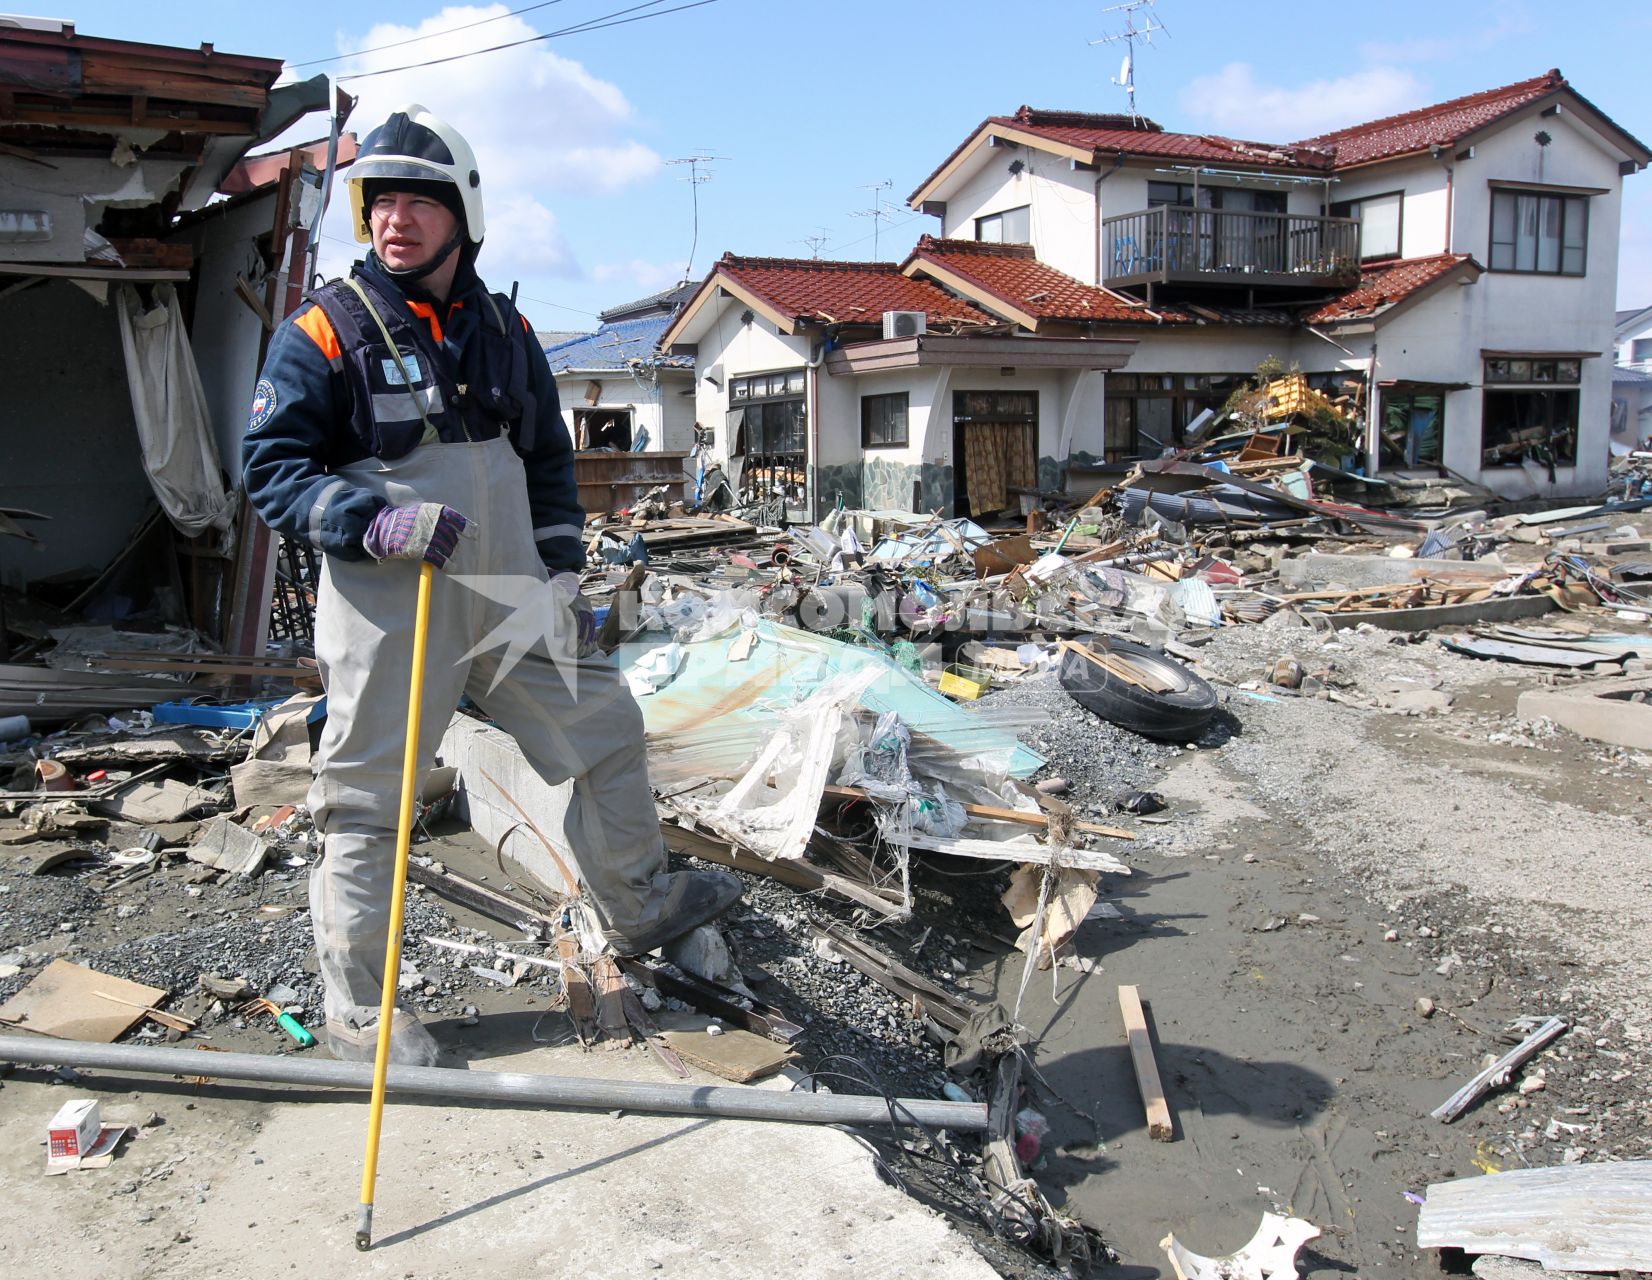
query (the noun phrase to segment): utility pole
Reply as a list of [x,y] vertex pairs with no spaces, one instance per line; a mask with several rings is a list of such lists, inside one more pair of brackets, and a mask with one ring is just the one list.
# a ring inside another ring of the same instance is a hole
[[686,165],[689,171],[682,179],[691,185],[693,225],[690,253],[684,275],[685,281],[693,278],[692,265],[697,251],[698,235],[698,187],[714,178],[714,171],[705,167],[712,162],[731,158],[707,153],[698,153],[689,156],[667,160],[665,164],[681,166]]
[[879,248],[879,235],[882,223],[894,216],[895,207],[883,199],[882,192],[893,187],[892,180],[887,179],[871,184],[863,184],[860,188],[873,192],[872,208],[852,211],[850,216],[871,218],[873,225],[873,240],[874,244],[872,261],[878,260]]
[[1110,82],[1125,89],[1129,113],[1133,122],[1141,120],[1137,110],[1135,77],[1136,41],[1140,40],[1145,45],[1151,45],[1153,35],[1161,32],[1168,36],[1168,30],[1150,14],[1146,15],[1144,25],[1136,26],[1137,13],[1155,6],[1158,0],[1129,0],[1103,9],[1102,13],[1125,13],[1125,30],[1090,41],[1090,45],[1123,43],[1127,48],[1118,73]]

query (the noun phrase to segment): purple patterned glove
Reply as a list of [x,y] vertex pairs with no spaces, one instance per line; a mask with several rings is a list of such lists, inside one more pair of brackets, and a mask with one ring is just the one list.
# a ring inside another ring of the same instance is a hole
[[363,546],[376,560],[403,559],[427,561],[438,568],[444,567],[456,548],[459,535],[470,523],[465,516],[450,508],[434,502],[382,508],[375,516],[363,537]]
[[554,575],[551,580],[553,588],[565,599],[574,615],[576,624],[576,658],[583,659],[589,657],[598,651],[597,638],[597,627],[592,606],[589,600],[583,596],[581,580],[578,574],[566,571]]

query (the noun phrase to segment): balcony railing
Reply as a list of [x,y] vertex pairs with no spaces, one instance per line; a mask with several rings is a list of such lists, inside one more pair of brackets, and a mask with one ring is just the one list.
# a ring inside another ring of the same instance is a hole
[[1359,220],[1298,214],[1160,206],[1103,220],[1104,280],[1108,286],[1188,283],[1316,287],[1350,286],[1358,281]]

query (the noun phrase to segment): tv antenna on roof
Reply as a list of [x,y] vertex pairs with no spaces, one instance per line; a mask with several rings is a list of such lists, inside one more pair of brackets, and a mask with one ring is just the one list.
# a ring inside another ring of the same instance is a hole
[[882,222],[893,218],[896,207],[885,201],[882,194],[884,190],[892,189],[893,183],[890,178],[874,183],[861,185],[861,189],[873,191],[873,203],[870,209],[851,211],[850,216],[871,218],[873,222],[873,247],[872,260],[877,261],[879,249],[879,234]]
[[1121,12],[1125,14],[1125,31],[1090,41],[1090,45],[1124,43],[1127,48],[1118,74],[1111,82],[1125,89],[1131,121],[1140,121],[1136,103],[1135,66],[1136,43],[1138,39],[1145,45],[1151,45],[1151,35],[1162,32],[1168,36],[1168,29],[1150,14],[1146,15],[1144,26],[1135,26],[1137,12],[1154,7],[1158,0],[1128,0],[1128,2],[1103,8],[1102,13]]
[[823,227],[814,234],[803,237],[798,243],[806,245],[811,251],[811,258],[818,260],[820,256],[820,251],[831,238]]
[[689,156],[667,160],[663,163],[671,165],[689,165],[689,173],[682,179],[691,185],[693,216],[693,229],[690,252],[684,274],[685,282],[692,278],[692,262],[697,251],[698,231],[698,187],[714,178],[714,171],[705,167],[711,162],[731,158],[707,153],[697,153]]

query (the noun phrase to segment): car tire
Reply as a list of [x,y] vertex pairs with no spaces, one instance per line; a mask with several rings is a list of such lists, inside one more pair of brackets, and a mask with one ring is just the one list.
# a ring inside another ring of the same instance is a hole
[[1195,739],[1213,717],[1219,701],[1210,685],[1183,665],[1146,646],[1111,637],[1084,636],[1074,643],[1114,654],[1173,686],[1162,694],[1128,682],[1072,651],[1064,649],[1057,675],[1062,687],[1074,700],[1105,720],[1148,737],[1185,742]]

